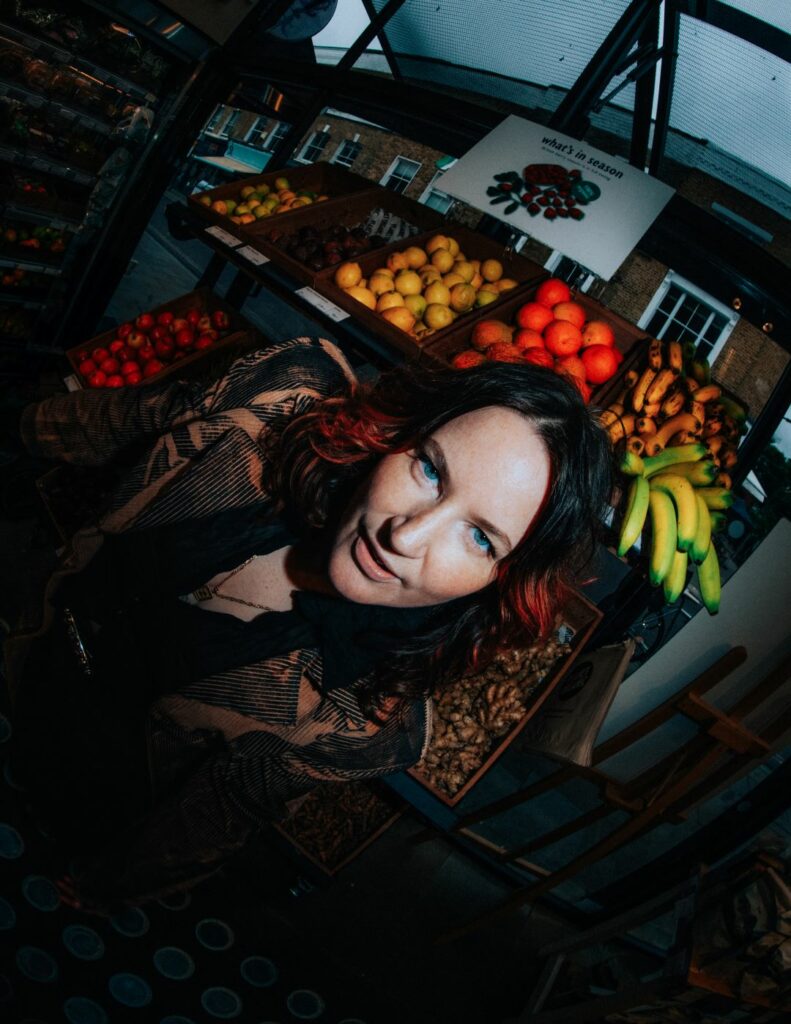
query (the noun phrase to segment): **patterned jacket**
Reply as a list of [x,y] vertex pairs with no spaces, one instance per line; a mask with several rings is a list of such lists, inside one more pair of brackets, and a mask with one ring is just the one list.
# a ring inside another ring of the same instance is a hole
[[[136,830],[86,868],[79,880],[83,892],[100,903],[109,899],[134,902],[183,888],[215,869],[268,821],[286,815],[287,805],[322,781],[360,780],[405,769],[420,759],[430,735],[430,701],[401,702],[381,726],[362,716],[355,693],[362,681],[321,693],[321,651],[306,647],[192,683],[187,690],[158,698],[148,717],[149,760],[155,801],[151,814]],[[261,482],[263,463],[262,439],[284,421],[307,410],[316,400],[352,387],[355,376],[339,349],[324,339],[299,338],[239,357],[219,380],[207,384],[180,380],[142,388],[86,391],[55,396],[25,410],[21,432],[30,454],[83,466],[106,465],[144,438],[151,439],[144,456],[126,473],[98,527],[86,527],[75,536],[51,585],[56,587],[59,574],[79,571],[99,548],[103,534],[166,524],[227,509],[267,503]]]

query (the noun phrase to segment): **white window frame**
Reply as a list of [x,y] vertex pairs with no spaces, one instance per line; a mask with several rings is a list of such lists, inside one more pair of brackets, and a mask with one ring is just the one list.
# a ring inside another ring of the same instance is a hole
[[[544,266],[550,273],[554,272],[564,257],[572,260],[574,258],[558,250],[553,250],[544,265]],[[579,292],[586,293],[596,280],[596,274],[589,272],[583,282],[575,286]],[[518,252],[526,240],[527,235],[525,238],[520,240],[521,242],[517,249]],[[575,264],[578,261],[574,260]]]
[[230,108],[230,113],[223,123],[221,129],[216,132],[216,134],[224,138],[229,138],[229,132],[243,112],[240,108]]
[[261,137],[262,142],[265,134],[261,124],[265,124],[270,119],[265,115],[259,115],[252,124],[245,135],[242,141],[247,144],[252,144],[251,140],[253,135],[257,132]]
[[[275,125],[262,140],[261,147],[264,152],[273,152],[279,143],[288,133],[291,126],[286,122],[276,122]],[[281,134],[279,138],[275,137],[282,127],[285,129]],[[275,139],[274,145],[270,148],[268,144],[274,137]]]
[[318,155],[318,159],[321,159],[330,141],[331,133],[331,125],[325,124],[323,128],[313,131],[294,159],[301,163],[311,164],[316,162],[316,158],[312,159],[308,159],[305,155],[313,144],[315,138],[320,135],[327,135],[328,137],[325,141]]
[[216,127],[212,127],[212,122],[215,118],[217,110],[213,111],[202,132],[211,136],[226,137],[223,133],[225,126],[230,119],[235,109],[224,104],[218,104],[217,107],[220,111]]
[[448,199],[448,204],[444,209],[439,210],[435,207],[429,207],[444,215],[449,210],[455,200],[454,197],[448,194],[436,187],[436,183],[444,174],[445,170],[438,170],[434,175],[417,201],[427,205],[428,200],[433,193],[443,199]]
[[[712,309],[712,317],[716,312],[726,317],[727,321],[720,334],[719,338],[710,351],[706,355],[706,359],[712,366],[719,355],[740,318],[732,308],[722,303],[670,269],[639,319],[637,326],[645,330],[672,284],[680,289],[684,295],[688,295]],[[710,318],[704,325],[698,336],[699,341],[709,326]],[[672,320],[672,314],[668,319],[668,325]]]
[[[360,133],[355,133],[352,138],[346,138],[342,140],[330,160],[331,163],[336,163],[340,166],[348,168],[354,163],[362,149],[362,145],[360,142]],[[348,164],[339,160],[340,155],[346,145],[355,145],[356,143],[360,148],[355,155],[354,159]]]
[[387,184],[400,160],[415,167],[414,173],[400,194],[404,193],[412,183],[422,167],[422,163],[410,159],[399,154],[393,161],[385,173],[380,180],[379,184],[387,188]]

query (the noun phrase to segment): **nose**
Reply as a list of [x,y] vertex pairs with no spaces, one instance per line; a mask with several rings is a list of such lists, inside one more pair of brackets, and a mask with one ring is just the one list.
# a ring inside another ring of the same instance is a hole
[[426,507],[417,509],[406,515],[396,516],[389,520],[388,545],[396,554],[409,558],[421,557],[441,527],[441,509],[435,505]]

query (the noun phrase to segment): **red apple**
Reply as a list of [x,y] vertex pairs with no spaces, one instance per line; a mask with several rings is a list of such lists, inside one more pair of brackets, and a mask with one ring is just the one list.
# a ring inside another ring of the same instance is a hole
[[115,358],[109,357],[100,364],[99,369],[109,376],[118,374],[120,367],[119,361]]
[[223,310],[214,310],[211,316],[212,320],[215,327],[220,330],[228,329],[229,324],[229,319],[227,313]]
[[164,368],[164,364],[157,359],[151,359],[144,364],[142,372],[144,377],[148,378],[159,372]]
[[117,334],[118,338],[123,339],[127,339],[129,335],[133,332],[133,325],[130,323],[123,323],[117,330]]
[[121,374],[125,376],[130,375],[128,374],[138,372],[140,368],[139,364],[136,361],[128,360],[121,364],[120,369]]
[[142,331],[149,331],[155,324],[154,317],[149,313],[145,313],[138,316],[135,321],[135,325]]
[[206,349],[214,344],[214,340],[209,336],[204,334],[204,335],[199,336],[194,345],[195,349],[198,350]]
[[140,383],[143,379],[141,371],[135,371],[137,372],[126,374],[125,377],[125,381],[127,385],[135,385]]
[[100,347],[98,347],[92,351],[91,356],[92,359],[99,367],[103,361],[109,357],[109,353],[107,349]]
[[124,377],[119,374],[114,374],[109,376],[108,375],[105,385],[106,387],[111,388],[123,387],[125,382]]
[[125,344],[123,347],[117,350],[114,355],[121,363],[134,357],[134,351]]
[[175,346],[183,350],[189,348],[194,344],[195,338],[194,331],[190,328],[184,328],[177,331],[174,335]]
[[175,347],[175,343],[172,337],[168,337],[163,339],[157,339],[154,346],[156,355],[159,358],[164,361],[168,361],[172,358]]
[[148,342],[146,335],[139,331],[133,331],[126,339],[127,346],[132,349],[139,349]]
[[208,331],[213,329],[213,326],[211,318],[208,314],[204,314],[197,322],[196,327],[201,334],[204,334]]
[[95,370],[88,378],[88,383],[91,388],[100,388],[104,386],[106,382],[106,374],[99,370]]
[[198,309],[191,309],[186,313],[186,318],[191,326],[196,326],[202,318],[202,315]]
[[171,325],[171,329],[174,334],[178,331],[190,327],[189,321],[184,318],[177,318],[172,321]]
[[155,358],[156,356],[155,348],[148,341],[147,343],[138,350],[138,357],[141,365],[143,365],[147,362]]
[[112,341],[108,347],[110,353],[115,355],[121,350],[125,347],[125,343],[121,338],[117,338]]
[[173,313],[170,311],[165,311],[158,314],[156,319],[157,325],[168,326],[168,327],[172,324],[174,317]]
[[165,325],[160,325],[158,324],[151,329],[149,337],[154,341],[165,338],[169,338],[172,335],[169,327]]
[[80,374],[84,377],[88,377],[92,373],[96,371],[97,367],[95,363],[92,359],[85,359],[80,362],[78,369]]

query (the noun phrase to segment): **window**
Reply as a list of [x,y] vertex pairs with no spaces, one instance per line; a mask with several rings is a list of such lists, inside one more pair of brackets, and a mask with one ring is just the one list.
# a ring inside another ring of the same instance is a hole
[[219,134],[227,120],[231,117],[232,109],[221,104],[216,107],[214,112],[204,128],[204,131],[215,134]]
[[443,192],[435,187],[437,180],[443,176],[444,171],[438,171],[434,176],[421,197],[419,201],[442,214],[445,214],[451,207],[454,201],[453,197]]
[[350,140],[346,139],[341,144],[333,157],[332,162],[350,168],[362,149],[362,144],[355,138]]
[[230,115],[218,131],[218,134],[222,134],[224,136],[229,136],[238,122],[244,112],[237,109],[233,109]]
[[555,249],[545,264],[545,268],[551,272],[553,276],[561,279],[571,286],[582,292],[587,292],[592,284],[596,279],[595,275],[585,267]]
[[738,320],[738,316],[729,308],[670,271],[637,325],[654,337],[683,342],[693,342],[696,346],[696,356],[713,363]]
[[421,164],[398,156],[381,180],[381,184],[394,191],[403,193],[414,179],[420,168]]
[[299,155],[298,159],[303,162],[308,163],[312,163],[319,159],[330,137],[329,125],[325,125],[324,129],[313,133]]
[[265,134],[264,130],[268,119],[266,116],[258,116],[245,135],[243,141],[248,144],[255,146],[261,144]]
[[279,122],[266,138],[263,143],[262,147],[265,151],[270,152],[274,151],[278,145],[287,134],[291,126],[283,122]]

